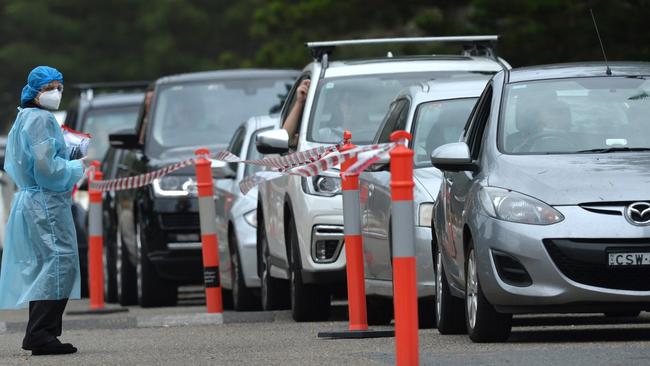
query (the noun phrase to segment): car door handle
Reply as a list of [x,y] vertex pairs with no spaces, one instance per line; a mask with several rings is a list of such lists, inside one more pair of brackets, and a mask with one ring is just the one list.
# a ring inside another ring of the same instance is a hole
[[118,164],[117,167],[118,171],[128,171],[128,166],[127,166],[124,164]]
[[453,187],[453,179],[449,178],[445,178],[445,181],[447,185],[451,187],[452,185]]

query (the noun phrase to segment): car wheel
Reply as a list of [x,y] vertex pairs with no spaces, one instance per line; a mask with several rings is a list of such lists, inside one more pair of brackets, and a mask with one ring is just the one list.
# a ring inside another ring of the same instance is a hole
[[[114,240],[106,240],[104,247],[103,263],[104,283],[104,293],[105,301],[111,303],[117,302],[117,294],[116,261],[115,244]],[[105,232],[105,238],[108,238]]]
[[121,229],[118,224],[117,230],[116,251],[116,273],[117,271],[116,281],[117,299],[120,305],[124,306],[137,304],[136,272],[134,267],[128,259],[128,253],[123,243]]
[[618,311],[614,312],[605,312],[604,315],[609,318],[616,318],[631,317],[629,318],[637,317],[640,315],[641,311]]
[[[257,245],[260,247],[258,258],[261,283],[261,304],[263,310],[277,310],[286,309],[289,307],[288,300],[288,293],[287,282],[284,280],[273,278],[270,273],[270,255],[268,243],[265,235],[258,235],[258,241]],[[263,222],[257,224],[260,231],[259,225],[262,225],[260,230],[264,230]]]
[[493,306],[489,303],[483,294],[479,279],[477,268],[476,252],[472,245],[470,246],[467,258],[465,271],[466,277],[465,302],[467,330],[470,338],[473,342],[502,342],[508,339],[511,331],[512,323],[512,314],[505,314],[497,312]]
[[455,297],[451,294],[442,263],[442,255],[440,246],[436,245],[435,266],[436,292],[435,301],[436,311],[435,309],[436,325],[440,334],[464,334],[466,330],[463,300]]
[[366,296],[367,313],[367,317],[368,325],[389,325],[392,320],[394,315],[393,308],[393,300],[389,298],[385,298],[373,296]]
[[301,265],[297,232],[295,222],[292,217],[289,224],[289,228],[290,232],[288,245],[291,259],[289,264],[290,270],[290,292],[292,315],[293,319],[298,322],[328,320],[331,310],[331,295],[329,289],[319,285],[303,283]]
[[231,268],[232,298],[233,307],[235,311],[252,310],[255,308],[256,300],[254,295],[251,289],[247,287],[244,279],[243,270],[241,266],[241,259],[239,255],[238,245],[236,237],[231,230],[228,235],[228,242],[231,246],[230,251]]
[[435,309],[436,309],[434,297],[425,297],[418,299],[418,319],[419,329],[431,329],[436,327],[436,320]]
[[158,276],[153,265],[147,255],[145,238],[140,225],[139,221],[136,225],[136,238],[137,248],[136,252],[137,256],[136,264],[137,282],[137,294],[139,306],[146,307],[171,306],[176,304],[177,298],[177,285],[161,279]]

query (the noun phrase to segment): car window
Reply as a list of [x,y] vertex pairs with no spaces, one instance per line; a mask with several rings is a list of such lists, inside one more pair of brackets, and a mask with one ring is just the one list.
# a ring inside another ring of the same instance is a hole
[[505,153],[521,154],[573,153],[592,150],[619,148],[650,148],[650,81],[643,78],[609,77],[581,78],[547,80],[516,83],[506,86],[504,94],[504,105],[499,126],[499,149]]
[[146,147],[153,155],[168,149],[176,147],[227,144],[237,127],[252,116],[269,114],[271,110],[275,110],[286,94],[287,85],[292,83],[294,79],[265,77],[265,78],[220,80],[210,80],[199,82],[170,85],[163,87],[158,86],[148,133],[151,138]]
[[[341,141],[345,130],[350,130],[352,134],[352,142],[359,144],[368,144],[373,140],[387,112],[391,101],[395,98],[399,91],[417,82],[437,77],[437,73],[399,73],[375,75],[361,75],[331,78],[321,80],[317,88],[307,136],[308,141],[323,143],[337,143]],[[440,73],[440,76],[449,76],[449,73]]]
[[110,108],[94,109],[88,110],[85,116],[81,130],[87,133],[91,134],[92,138],[89,145],[87,155],[89,160],[102,160],[109,146],[109,134],[122,130],[135,128],[139,109],[139,105],[136,105],[118,108]]
[[490,116],[493,92],[491,83],[489,84],[480,98],[478,102],[477,108],[473,116],[474,119],[471,123],[469,133],[466,141],[469,147],[472,159],[477,159],[479,154],[484,130]]
[[66,117],[64,123],[65,125],[70,127],[72,128],[76,128],[79,105],[79,99],[74,99],[76,100],[72,101],[68,107]]
[[[268,131],[274,129],[270,126],[269,128],[261,129],[254,132],[251,137],[249,142],[248,149],[246,157],[247,160],[262,159],[263,155],[259,153],[256,147],[256,139],[259,134],[265,131]],[[247,164],[244,173],[245,177],[255,174],[255,173],[264,169],[262,166]]]
[[287,93],[286,99],[284,103],[282,108],[280,122],[281,120],[283,125],[286,118],[287,118],[290,112],[294,106],[296,101],[296,91],[299,85],[306,79],[310,79],[310,73],[306,73],[302,75],[298,79],[289,90]]
[[401,116],[402,117],[406,114],[403,112],[408,110],[408,100],[404,99],[399,99],[391,104],[390,108],[388,112],[385,117],[382,129],[375,140],[378,143],[385,143],[390,142],[390,136],[393,131],[397,130],[397,126]]
[[[234,134],[229,146],[227,150],[236,155],[241,156],[242,152],[242,148],[246,131],[244,126],[239,127]],[[231,169],[236,172],[238,163],[229,163]]]
[[463,127],[467,121],[468,117],[478,98],[465,98],[460,99],[433,101],[422,103],[417,107],[412,128],[413,140],[411,144],[414,151],[414,164],[416,168],[431,166],[430,157],[433,150],[438,147],[445,144],[459,141]]

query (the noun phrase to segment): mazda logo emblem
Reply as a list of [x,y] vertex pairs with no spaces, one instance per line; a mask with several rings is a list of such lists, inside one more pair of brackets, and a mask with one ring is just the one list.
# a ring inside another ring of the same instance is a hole
[[650,203],[644,202],[637,202],[629,205],[625,211],[625,215],[628,221],[634,225],[650,225]]

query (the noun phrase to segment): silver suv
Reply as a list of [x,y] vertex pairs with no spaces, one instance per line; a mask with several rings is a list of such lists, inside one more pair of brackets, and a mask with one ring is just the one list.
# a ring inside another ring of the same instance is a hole
[[[295,104],[298,97],[304,97],[304,106],[298,119],[294,144],[295,150],[300,151],[341,142],[344,130],[351,130],[354,144],[367,144],[372,141],[387,111],[391,101],[400,90],[416,82],[447,77],[459,73],[492,73],[501,68],[491,56],[475,56],[477,52],[489,53],[491,44],[498,37],[493,36],[461,37],[322,42],[308,44],[316,60],[303,68],[303,73],[289,93],[279,119],[285,123],[288,117],[295,118]],[[337,172],[326,172],[318,176],[310,178],[286,176],[265,183],[259,188],[258,205],[258,269],[261,280],[261,296],[263,309],[272,309],[286,306],[290,299],[293,318],[298,321],[328,319],[332,294],[343,291],[345,284],[345,259],[340,179]],[[436,56],[394,57],[389,51],[386,57],[359,60],[331,61],[330,56],[336,47],[374,43],[429,42],[440,40],[462,42],[468,47],[463,55]],[[289,152],[289,136],[285,128],[260,134],[257,141],[260,153]],[[307,90],[304,79],[312,80]]]

